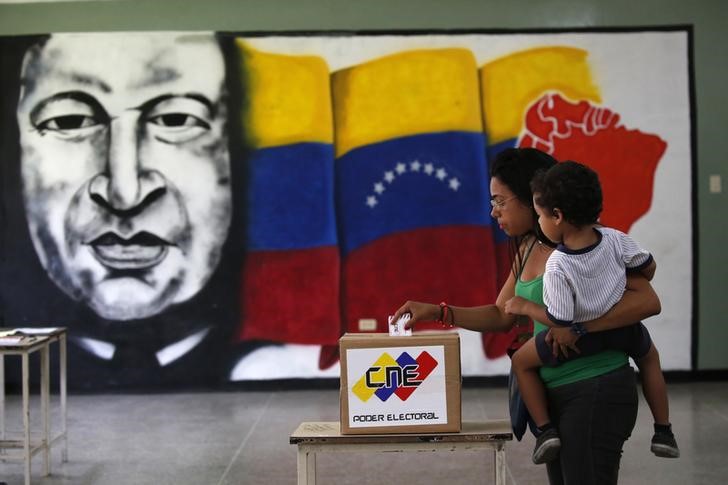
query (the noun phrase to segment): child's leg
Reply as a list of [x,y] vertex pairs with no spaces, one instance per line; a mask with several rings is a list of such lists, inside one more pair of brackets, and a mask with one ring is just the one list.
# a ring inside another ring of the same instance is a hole
[[655,422],[654,427],[655,433],[652,438],[650,450],[658,457],[677,458],[681,455],[669,421],[669,411],[666,387],[660,364],[659,355],[654,344],[650,343],[649,351],[642,357],[636,360],[642,379],[643,394],[651,410]]
[[540,378],[538,371],[542,364],[535,343],[535,338],[531,338],[515,353],[512,359],[512,366],[517,379],[522,398],[535,424],[540,428],[550,422],[548,413],[546,392],[543,383]]
[[653,343],[646,355],[636,361],[640,371],[642,381],[643,393],[652,413],[655,423],[665,425],[669,424],[669,407],[666,386],[659,359],[659,354]]
[[536,338],[532,338],[523,345],[514,355],[512,361],[512,367],[517,379],[522,399],[538,429],[534,431],[536,442],[532,456],[532,461],[537,464],[552,462],[558,455],[561,445],[557,430],[551,423],[549,417],[545,387],[540,378],[538,370],[542,363],[540,355],[544,355],[546,361],[549,356],[549,350],[543,338],[543,331]]

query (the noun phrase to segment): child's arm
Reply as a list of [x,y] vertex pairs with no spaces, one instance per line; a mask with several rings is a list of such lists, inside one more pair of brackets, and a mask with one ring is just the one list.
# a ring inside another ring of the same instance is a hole
[[645,267],[639,270],[639,273],[643,275],[649,282],[653,279],[656,269],[656,263],[654,259],[652,259],[650,263]]
[[505,307],[506,313],[514,315],[524,315],[529,317],[533,320],[542,323],[547,326],[552,327],[557,327],[560,326],[551,321],[546,312],[546,307],[525,299],[519,296],[514,296],[506,302]]
[[543,279],[543,305],[515,296],[507,301],[505,308],[506,313],[516,315],[525,315],[551,328],[568,327],[572,322],[574,303],[569,281],[565,274],[559,270],[547,266]]
[[[626,267],[628,274],[641,274],[650,282],[655,274],[656,267],[656,263],[650,252],[644,249],[633,239],[628,235],[619,231],[613,230],[618,236],[620,243],[620,247],[622,254],[622,259]],[[635,264],[636,261],[642,261],[638,264]]]
[[655,291],[645,277],[638,273],[633,275],[628,274],[626,290],[620,301],[611,308],[608,312],[597,319],[583,323],[589,332],[598,332],[631,325],[661,312],[661,303]]

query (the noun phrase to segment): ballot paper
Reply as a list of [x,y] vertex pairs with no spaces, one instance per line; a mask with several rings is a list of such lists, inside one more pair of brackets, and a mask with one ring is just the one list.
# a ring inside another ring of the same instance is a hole
[[410,320],[411,316],[408,312],[399,318],[395,324],[392,324],[392,316],[388,317],[389,336],[412,336],[412,328],[406,329],[405,324]]
[[59,327],[25,327],[21,328],[13,328],[0,331],[0,345],[12,346],[21,344],[22,343],[31,343],[35,340],[35,336],[40,336],[47,335],[59,330]]
[[27,335],[47,335],[57,331],[61,328],[59,327],[21,327],[13,330],[18,334]]

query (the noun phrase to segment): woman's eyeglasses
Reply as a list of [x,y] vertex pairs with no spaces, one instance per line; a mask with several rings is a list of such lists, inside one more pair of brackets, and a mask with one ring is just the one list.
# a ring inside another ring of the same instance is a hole
[[501,200],[491,199],[490,202],[491,207],[495,209],[495,208],[502,209],[508,201],[509,201],[518,197],[514,195],[514,196],[504,199]]

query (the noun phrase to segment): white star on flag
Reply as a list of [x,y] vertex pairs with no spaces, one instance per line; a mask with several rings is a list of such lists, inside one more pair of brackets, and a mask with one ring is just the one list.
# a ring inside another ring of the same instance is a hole
[[[429,176],[434,175],[437,180],[442,183],[442,187],[457,192],[463,184],[457,176],[450,176],[444,167],[435,167],[434,162],[423,163],[416,159],[410,162],[397,162],[392,170],[387,170],[383,172],[383,179],[374,182],[372,186],[375,194],[366,196],[366,204],[370,209],[374,209],[379,203],[379,197],[383,196],[384,192],[391,191],[397,192],[393,184],[396,179],[400,183],[406,183],[408,174],[416,175],[423,172]],[[392,189],[388,189],[387,184],[393,185]]]

